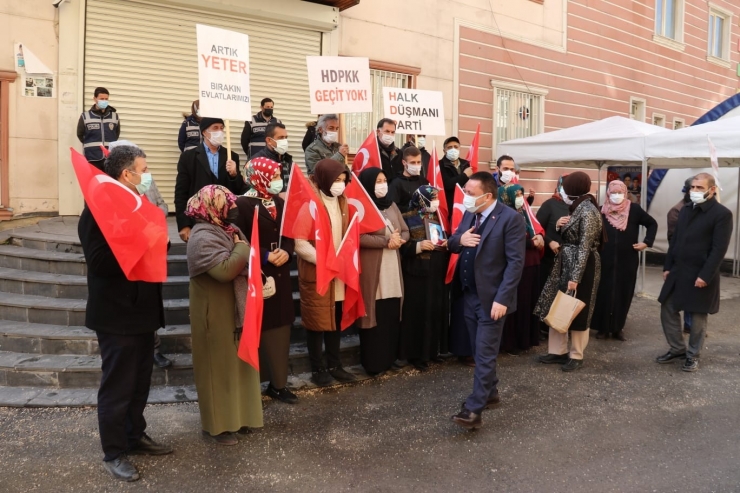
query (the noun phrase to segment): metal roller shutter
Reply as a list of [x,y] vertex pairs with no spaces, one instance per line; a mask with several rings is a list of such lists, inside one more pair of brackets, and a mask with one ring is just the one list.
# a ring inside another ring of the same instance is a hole
[[[245,33],[250,36],[251,91],[253,112],[257,112],[261,98],[269,97],[275,100],[275,114],[287,127],[290,140],[290,153],[303,168],[304,155],[301,145],[306,122],[315,119],[310,112],[305,56],[321,54],[321,33],[303,28],[259,22],[243,17],[222,15],[134,0],[87,0],[85,68],[85,109],[89,108],[95,86],[105,86],[111,93],[111,105],[118,111],[121,121],[121,138],[133,141],[145,150],[149,167],[164,198],[174,213],[173,199],[177,162],[180,155],[177,140],[183,112],[189,112],[192,101],[198,98],[198,83],[195,23],[201,23]],[[244,122],[231,121],[232,149],[240,154],[241,164],[246,159],[239,142]]]

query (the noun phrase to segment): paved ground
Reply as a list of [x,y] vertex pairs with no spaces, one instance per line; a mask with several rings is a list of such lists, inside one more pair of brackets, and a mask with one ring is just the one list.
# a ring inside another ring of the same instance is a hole
[[740,492],[740,341],[737,335],[740,299],[723,302],[721,314],[710,318],[710,333],[698,374],[682,373],[677,365],[657,365],[651,360],[666,349],[660,330],[657,301],[636,298],[626,331],[629,342],[591,340],[582,371],[566,375],[556,367],[536,365],[534,358],[544,350],[543,346],[519,357],[503,356],[500,367],[502,405],[484,415],[484,429],[466,433],[448,421],[472,385],[472,370],[450,362],[424,374],[409,372],[332,390],[301,392],[301,403],[293,407],[268,402],[265,409],[265,427],[231,448],[219,448],[201,440],[197,404],[153,405],[146,409],[152,435],[175,446],[173,456],[134,459],[143,477],[138,483],[127,485],[108,479],[102,468],[94,409],[0,409],[0,488],[2,492],[156,491],[161,492],[282,491],[320,492],[331,491],[383,492],[388,491],[620,492]]

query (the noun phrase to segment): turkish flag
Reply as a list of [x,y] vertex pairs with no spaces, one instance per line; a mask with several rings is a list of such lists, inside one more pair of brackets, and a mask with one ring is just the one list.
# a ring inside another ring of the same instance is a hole
[[[456,184],[451,224],[451,230],[454,234],[462,220],[465,210],[463,204],[464,194],[462,189],[459,184]],[[460,254],[452,253],[449,260],[445,283],[450,284],[453,278],[459,255]]]
[[344,194],[347,199],[350,213],[350,216],[357,214],[359,223],[360,234],[371,233],[386,227],[386,222],[382,215],[353,171],[354,178],[346,188]]
[[343,314],[341,322],[341,329],[344,330],[351,325],[359,318],[366,314],[360,286],[360,266],[359,261],[360,239],[360,225],[359,216],[355,213],[337,253],[337,263],[339,270],[337,277],[345,283],[345,298],[343,304]]
[[[523,206],[529,218],[534,230],[535,235],[541,235],[544,239],[545,233],[544,229],[537,219],[528,202],[525,200],[524,206]],[[519,184],[519,177],[515,174],[510,183],[513,184]],[[541,252],[543,254],[544,250],[543,248]]]
[[382,168],[380,153],[375,132],[371,132],[360,147],[359,147],[352,164],[352,171],[358,174],[366,168],[371,167]]
[[438,201],[439,199],[438,216],[442,226],[448,234],[450,233],[449,222],[448,220],[449,214],[445,191],[436,150],[436,143],[433,143],[433,146],[427,174],[427,179],[430,185],[438,189]]
[[167,278],[167,245],[169,240],[166,220],[159,208],[149,202],[145,197],[133,192],[127,187],[90,164],[85,157],[71,148],[72,163],[86,204],[90,210],[121,268],[129,281],[164,282]]
[[472,142],[469,149],[466,159],[470,164],[470,166],[473,172],[478,172],[479,151],[480,135],[480,123],[478,123],[476,133]]
[[250,251],[248,271],[248,287],[242,331],[238,349],[238,356],[259,372],[259,359],[258,350],[260,341],[263,312],[262,274],[259,247],[258,206],[255,206],[254,218],[250,242]]
[[336,252],[333,240],[331,225],[325,206],[301,171],[299,166],[292,166],[286,195],[280,235],[296,239],[313,241],[316,251],[316,273],[317,293],[323,296],[337,273],[335,266],[336,260]]

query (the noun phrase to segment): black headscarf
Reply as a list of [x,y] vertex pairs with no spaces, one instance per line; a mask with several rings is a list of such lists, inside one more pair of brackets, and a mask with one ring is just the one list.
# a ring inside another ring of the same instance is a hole
[[321,191],[327,196],[331,197],[331,188],[335,181],[342,173],[346,174],[345,183],[349,183],[349,173],[345,165],[338,162],[332,159],[324,159],[317,162],[314,172],[313,180]]
[[572,214],[581,203],[587,200],[592,202],[594,206],[598,208],[598,204],[594,196],[589,193],[591,188],[591,178],[584,172],[578,171],[563,177],[562,185],[564,191],[570,198],[577,197],[569,207],[569,210]]
[[360,182],[367,192],[374,203],[380,210],[384,210],[390,207],[393,203],[388,192],[384,198],[378,198],[375,194],[375,187],[377,178],[380,174],[384,174],[381,168],[371,167],[373,168],[368,168],[361,172],[358,178]]

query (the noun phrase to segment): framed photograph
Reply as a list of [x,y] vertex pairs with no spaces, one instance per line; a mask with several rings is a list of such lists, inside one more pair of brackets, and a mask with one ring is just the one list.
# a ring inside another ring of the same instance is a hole
[[443,228],[440,223],[431,220],[427,218],[424,222],[426,234],[426,239],[430,241],[435,245],[435,249],[444,249],[443,245],[447,238],[446,234]]

